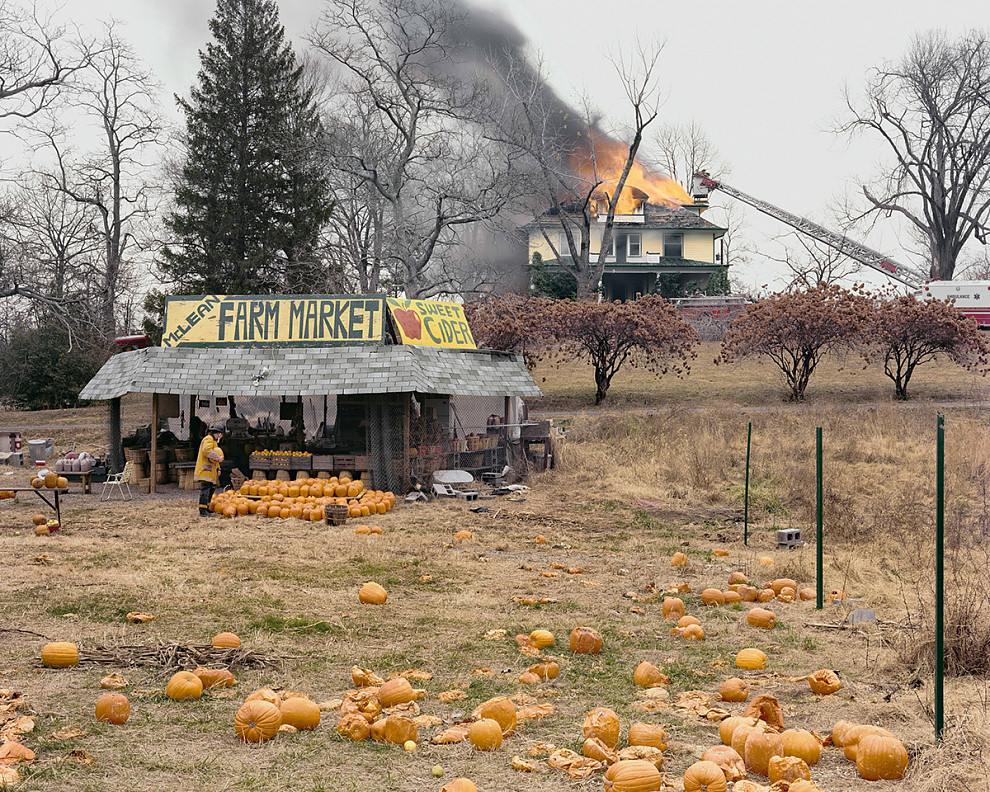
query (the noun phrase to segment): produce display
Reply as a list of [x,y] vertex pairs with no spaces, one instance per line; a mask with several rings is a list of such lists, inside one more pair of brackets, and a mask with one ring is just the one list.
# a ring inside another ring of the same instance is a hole
[[[68,486],[68,481],[65,477],[57,475],[54,471],[42,470],[37,475],[32,477],[30,481],[31,486],[36,489],[66,489]],[[9,493],[8,496],[12,497],[14,493]]]
[[348,506],[348,517],[366,517],[375,514],[385,514],[395,506],[396,498],[392,492],[365,489],[363,481],[332,477],[328,479],[308,478],[291,481],[247,481],[236,491],[216,493],[210,503],[210,510],[225,517],[234,517],[255,514],[264,517],[287,519],[292,518],[321,522],[325,516],[325,507],[331,505]]

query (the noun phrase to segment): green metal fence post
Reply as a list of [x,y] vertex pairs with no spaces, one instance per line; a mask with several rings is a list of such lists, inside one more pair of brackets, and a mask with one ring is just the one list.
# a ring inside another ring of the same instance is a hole
[[822,427],[817,427],[816,432],[816,572],[817,583],[816,588],[816,609],[821,610],[823,606],[823,476]]
[[748,512],[749,490],[750,466],[751,437],[752,431],[752,422],[748,422],[746,463],[745,480],[744,511],[744,545],[748,547]]
[[944,646],[943,642],[944,618],[943,596],[944,592],[944,421],[944,415],[939,413],[937,417],[936,480],[936,573],[935,596],[936,603],[935,626],[935,645],[936,657],[934,703],[935,709],[935,731],[937,740],[941,740],[944,723],[943,688],[944,678]]

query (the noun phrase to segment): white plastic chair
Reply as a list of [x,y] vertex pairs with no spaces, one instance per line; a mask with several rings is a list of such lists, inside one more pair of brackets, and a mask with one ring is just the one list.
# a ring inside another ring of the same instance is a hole
[[[132,495],[129,486],[133,465],[133,461],[127,461],[124,468],[120,473],[114,474],[109,474],[105,483],[101,497],[101,501],[107,501],[112,497],[115,487],[119,492],[122,500],[128,500],[132,499]],[[126,487],[126,497],[124,495]]]

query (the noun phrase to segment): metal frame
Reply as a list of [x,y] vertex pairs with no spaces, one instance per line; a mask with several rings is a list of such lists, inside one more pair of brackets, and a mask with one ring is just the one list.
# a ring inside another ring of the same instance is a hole
[[[101,501],[109,501],[112,495],[115,486],[120,493],[121,500],[130,501],[133,497],[129,487],[129,483],[134,463],[131,461],[127,461],[122,472],[115,474],[109,474],[104,484],[103,490],[101,494]],[[124,497],[124,490],[125,486],[127,495]]]

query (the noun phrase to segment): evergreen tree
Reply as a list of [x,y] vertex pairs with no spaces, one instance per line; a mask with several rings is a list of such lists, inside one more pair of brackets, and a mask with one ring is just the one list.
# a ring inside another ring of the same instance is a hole
[[176,209],[165,221],[174,238],[163,252],[162,270],[184,293],[269,293],[283,291],[307,291],[307,274],[312,272],[320,230],[330,213],[329,186],[315,150],[323,132],[311,91],[303,87],[302,70],[284,36],[275,0],[218,0],[216,12],[209,24],[213,39],[201,55],[201,68],[189,99],[177,99],[186,117],[186,160],[175,190]]

